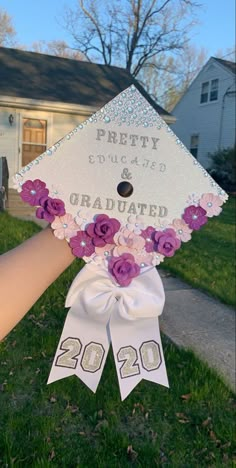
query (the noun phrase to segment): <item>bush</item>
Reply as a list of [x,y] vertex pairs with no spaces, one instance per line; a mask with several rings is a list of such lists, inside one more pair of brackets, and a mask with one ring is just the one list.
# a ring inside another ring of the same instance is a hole
[[236,145],[235,147],[222,149],[208,155],[212,160],[212,165],[208,171],[218,184],[219,183],[225,190],[232,191],[236,191],[236,157],[235,159],[236,151]]

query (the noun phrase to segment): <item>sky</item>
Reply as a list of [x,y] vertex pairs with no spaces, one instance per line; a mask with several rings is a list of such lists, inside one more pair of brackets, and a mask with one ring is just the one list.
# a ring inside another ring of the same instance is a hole
[[[14,26],[17,32],[18,42],[26,46],[30,46],[33,42],[41,40],[48,41],[57,39],[64,40],[70,45],[73,46],[72,42],[68,34],[59,23],[65,5],[73,6],[75,0],[0,0],[0,8],[5,9],[12,18]],[[198,11],[198,19],[200,23],[194,29],[191,34],[192,38],[191,42],[198,47],[203,47],[207,49],[209,56],[215,55],[216,51],[220,49],[224,51],[228,48],[232,48],[235,41],[235,0],[197,0],[202,5]]]

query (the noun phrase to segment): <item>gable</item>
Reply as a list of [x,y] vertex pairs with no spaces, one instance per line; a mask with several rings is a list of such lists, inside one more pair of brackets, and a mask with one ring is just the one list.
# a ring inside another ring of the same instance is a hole
[[175,116],[175,111],[180,107],[189,99],[191,99],[191,105],[195,99],[197,99],[196,103],[200,103],[201,86],[205,82],[217,79],[219,80],[219,91],[223,94],[230,84],[234,82],[234,77],[231,71],[225,67],[220,64],[214,57],[211,57],[204,66],[192,82],[188,88],[185,93],[178,102],[172,111]]

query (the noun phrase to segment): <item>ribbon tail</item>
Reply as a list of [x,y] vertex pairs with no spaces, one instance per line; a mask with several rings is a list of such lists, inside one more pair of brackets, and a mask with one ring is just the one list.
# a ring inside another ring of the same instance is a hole
[[159,321],[158,317],[147,320],[141,325],[142,331],[140,329],[140,335],[145,333],[145,340],[140,348],[140,356],[142,364],[142,374],[144,379],[164,386],[169,388],[169,383],[166,368],[163,350],[160,333],[159,325]]
[[159,328],[158,318],[149,318],[132,321],[124,320],[119,313],[119,304],[112,315],[110,321],[110,330],[114,357],[119,384],[122,402],[142,379],[147,380],[169,387],[162,346]]
[[48,384],[74,374],[79,378],[94,392],[96,392],[104,367],[109,349],[110,341],[107,331],[106,323],[103,321],[97,321],[88,316],[79,303],[75,303],[71,308],[68,313],[57,349],[52,366],[48,380]]

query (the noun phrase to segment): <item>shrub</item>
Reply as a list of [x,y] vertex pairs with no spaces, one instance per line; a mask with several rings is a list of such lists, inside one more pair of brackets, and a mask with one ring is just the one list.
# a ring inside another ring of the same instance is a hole
[[222,149],[215,152],[208,155],[212,160],[211,168],[207,170],[215,180],[218,183],[226,190],[235,191],[236,189],[236,157],[235,159],[236,151],[236,145],[235,147]]

